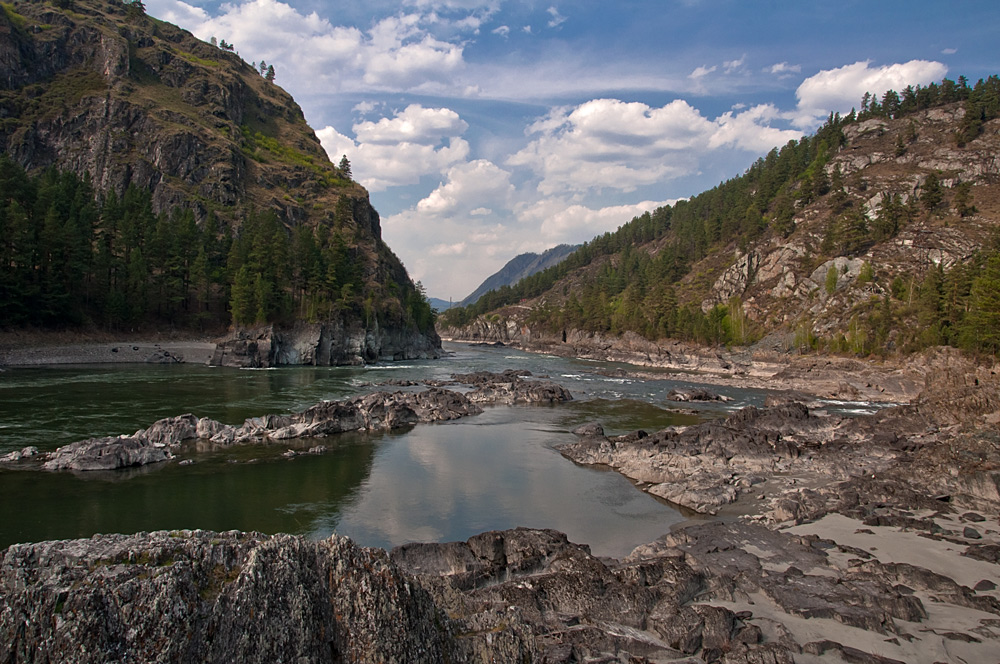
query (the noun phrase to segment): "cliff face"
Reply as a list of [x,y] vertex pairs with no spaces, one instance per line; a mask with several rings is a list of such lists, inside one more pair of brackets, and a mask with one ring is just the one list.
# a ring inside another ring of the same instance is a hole
[[[939,266],[945,270],[968,261],[997,228],[1000,211],[996,201],[1000,185],[1000,121],[988,122],[981,136],[960,148],[953,138],[965,112],[959,103],[897,119],[871,119],[844,127],[846,143],[824,168],[831,177],[836,170],[842,174],[846,204],[863,215],[866,223],[873,226],[890,196],[919,210],[917,215],[891,238],[873,243],[863,252],[841,253],[825,260],[822,244],[838,216],[828,200],[821,199],[796,211],[794,232],[787,238],[773,237],[728,255],[728,265],[707,261],[702,268],[717,275],[708,292],[702,291],[702,309],[725,303],[735,295],[743,299],[747,315],[772,329],[806,320],[814,333],[829,334],[847,329],[853,312],[873,298],[886,295],[894,278],[918,282],[928,270]],[[943,205],[933,215],[925,211],[921,197],[931,176],[937,177],[943,192]],[[968,185],[975,211],[971,214],[959,214],[954,190],[962,183]],[[827,279],[832,270],[837,280]]]
[[287,222],[332,220],[336,201],[343,195],[351,199],[357,222],[377,237],[380,233],[377,216],[361,202],[367,202],[365,190],[339,177],[293,99],[275,84],[266,81],[238,55],[201,42],[185,31],[147,16],[128,18],[123,3],[80,0],[64,11],[44,2],[13,2],[0,16],[0,92],[0,148],[29,171],[52,166],[90,176],[99,190],[122,192],[130,183],[153,192],[155,212],[175,206],[222,209],[256,206],[260,209],[276,209]]
[[217,366],[232,366],[244,368],[263,368],[282,365],[308,365],[327,366],[360,365],[381,361],[398,361],[418,359],[432,359],[439,356],[440,340],[432,330],[427,336],[416,335],[406,330],[380,328],[376,326],[368,330],[359,325],[346,326],[342,323],[324,324],[307,324],[303,323],[286,330],[277,329],[273,326],[238,330],[218,342],[210,364]]
[[[151,192],[153,213],[164,213],[179,208],[193,210],[199,223],[212,213],[238,234],[249,216],[273,211],[286,229],[327,227],[347,243],[358,278],[351,295],[356,308],[342,307],[337,321],[329,321],[328,330],[347,334],[332,345],[361,341],[331,356],[334,363],[346,358],[435,356],[441,343],[433,331],[421,332],[406,321],[404,301],[416,290],[400,261],[382,241],[379,215],[370,204],[367,191],[332,164],[293,98],[232,51],[215,47],[172,25],[133,11],[117,0],[75,0],[71,3],[7,2],[0,11],[0,151],[32,173],[50,167],[88,176],[98,192],[122,194],[130,185]],[[361,303],[368,301],[383,315],[382,326],[361,320]]]

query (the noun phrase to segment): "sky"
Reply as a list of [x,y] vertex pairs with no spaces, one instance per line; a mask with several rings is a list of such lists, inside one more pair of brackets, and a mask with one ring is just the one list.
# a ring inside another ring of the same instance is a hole
[[272,64],[278,83],[295,97],[334,163],[347,155],[355,179],[367,188],[382,220],[383,237],[430,296],[459,301],[517,254],[583,242],[620,226],[641,213],[699,193],[740,174],[767,151],[813,132],[834,111],[848,114],[864,95],[965,76],[972,81],[1000,72],[1000,4],[995,0],[847,0],[816,2],[809,0],[401,0],[328,1],[312,0],[144,0],[149,14],[187,29],[203,40],[226,40],[247,62]]

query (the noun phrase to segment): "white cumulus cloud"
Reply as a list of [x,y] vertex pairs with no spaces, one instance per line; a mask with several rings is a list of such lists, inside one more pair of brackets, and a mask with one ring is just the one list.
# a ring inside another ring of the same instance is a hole
[[803,81],[796,91],[798,106],[794,120],[797,126],[804,128],[813,128],[832,111],[846,113],[859,106],[864,93],[868,92],[880,96],[889,89],[900,91],[909,85],[925,85],[938,81],[946,75],[947,67],[938,61],[912,60],[908,62],[874,67],[870,61],[862,61],[834,69],[821,71]]
[[514,191],[507,172],[487,160],[480,159],[451,167],[447,174],[447,182],[443,183],[417,204],[418,213],[440,216],[451,215],[458,213],[471,216],[486,216],[482,213],[485,204],[503,208],[509,207]]
[[470,149],[469,144],[460,135],[469,127],[454,110],[443,108],[426,108],[417,104],[412,104],[390,118],[385,117],[375,121],[365,121],[354,125],[355,139],[346,136],[332,127],[326,127],[316,132],[329,156],[336,163],[345,154],[351,162],[354,178],[371,191],[381,191],[389,187],[418,183],[422,176],[441,174],[453,165],[467,160]]
[[534,140],[507,160],[507,165],[530,168],[540,179],[538,189],[543,195],[577,194],[608,189],[628,192],[640,187],[695,173],[702,159],[711,151],[728,147],[753,152],[762,152],[800,136],[801,132],[771,126],[772,122],[786,121],[774,106],[759,106],[737,113],[730,111],[712,121],[684,100],[676,100],[662,107],[610,99],[597,99],[573,108],[557,108],[528,128]]
[[631,204],[601,207],[590,207],[555,198],[536,200],[519,211],[519,217],[522,223],[529,227],[539,228],[542,246],[549,247],[564,243],[573,244],[581,243],[607,231],[612,230],[645,212],[667,205],[671,205],[677,201],[643,201]]
[[716,119],[717,128],[709,140],[708,145],[709,149],[718,149],[726,147],[732,147],[752,152],[763,153],[774,147],[782,145],[791,140],[802,138],[803,132],[796,130],[776,128],[769,125],[773,121],[783,120],[783,115],[774,105],[758,105],[740,113],[728,112]]
[[[395,91],[440,91],[450,89],[456,73],[464,67],[463,31],[474,32],[484,16],[447,21],[433,13],[423,13],[419,7],[444,4],[456,10],[488,11],[493,2],[416,3],[418,11],[385,17],[375,22],[366,31],[354,26],[335,25],[315,12],[305,13],[280,0],[252,0],[223,4],[218,15],[213,16],[204,10],[179,0],[147,0],[148,13],[181,25],[205,41],[213,36],[233,44],[244,59],[250,61],[265,60],[276,67],[279,82],[297,96],[304,97],[321,89],[328,92],[368,90]],[[445,40],[433,34],[432,28],[439,28],[453,35]]]

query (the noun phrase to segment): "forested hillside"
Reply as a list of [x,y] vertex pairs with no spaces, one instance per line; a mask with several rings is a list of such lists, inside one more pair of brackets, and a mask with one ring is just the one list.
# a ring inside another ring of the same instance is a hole
[[225,42],[209,44],[172,25],[148,16],[141,2],[113,0],[63,0],[52,2],[4,2],[0,15],[0,326],[121,330],[173,328],[218,331],[230,325],[331,323],[363,339],[365,331],[392,329],[437,344],[429,303],[381,238],[379,218],[363,188],[352,180],[348,161],[332,165],[295,101],[275,83],[275,70],[251,67]]
[[559,245],[546,250],[542,254],[530,253],[519,254],[509,261],[498,271],[486,279],[468,296],[461,301],[457,306],[467,306],[476,302],[484,295],[492,290],[496,290],[505,286],[512,286],[523,279],[557,264],[575,251],[576,247],[568,245]]
[[377,291],[364,280],[362,251],[379,251],[373,239],[356,232],[350,236],[335,227],[297,225],[290,234],[273,211],[248,215],[236,235],[212,213],[199,226],[191,209],[180,207],[154,215],[149,192],[130,185],[120,198],[112,191],[99,198],[89,180],[51,168],[35,178],[0,154],[0,319],[8,326],[70,327],[93,323],[111,331],[153,324],[212,330],[232,322],[245,325],[296,320],[316,321],[345,316],[361,316],[391,327],[411,325],[425,332],[432,327],[431,312],[421,292],[409,286],[404,272],[389,275],[377,305]]
[[1000,79],[994,76],[971,85],[963,78],[862,99],[860,110],[843,117],[833,114],[817,133],[771,151],[741,175],[686,201],[651,211],[586,244],[557,266],[487,295],[471,306],[446,312],[441,324],[458,337],[472,322],[509,319],[537,334],[564,335],[567,330],[616,335],[631,331],[651,340],[671,338],[710,344],[748,344],[769,335],[785,334],[785,345],[862,353],[907,351],[942,343],[993,353],[1000,350],[1000,240],[998,233],[1000,178]]

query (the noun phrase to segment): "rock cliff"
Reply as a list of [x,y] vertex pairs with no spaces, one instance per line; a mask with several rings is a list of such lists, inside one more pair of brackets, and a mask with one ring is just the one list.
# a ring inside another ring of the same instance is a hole
[[0,149],[31,171],[53,166],[89,176],[100,191],[121,193],[131,184],[153,193],[154,211],[193,207],[203,215],[210,209],[222,212],[251,208],[276,210],[288,224],[332,219],[337,200],[344,195],[359,226],[376,237],[380,236],[379,220],[362,188],[338,176],[295,101],[276,84],[266,81],[237,54],[203,42],[177,27],[148,16],[128,17],[124,3],[95,0],[77,0],[66,10],[45,2],[14,2],[0,16],[0,117]]
[[283,535],[175,531],[130,536],[104,535],[85,540],[12,546],[2,555],[0,627],[7,662],[57,661],[72,662],[181,662],[275,662],[282,661],[349,662],[392,661],[441,662],[452,652],[446,620],[426,592],[397,570],[383,551],[358,548],[350,540],[335,537],[318,543]]
[[[233,365],[269,365],[280,363],[348,364],[371,360],[438,356],[441,343],[427,320],[418,325],[407,319],[416,289],[401,263],[381,239],[380,220],[365,190],[331,162],[295,100],[233,51],[202,42],[186,31],[113,0],[76,0],[67,3],[10,2],[0,12],[0,151],[31,174],[52,167],[87,177],[100,195],[123,194],[131,187],[150,192],[154,214],[191,210],[199,225],[211,215],[229,229],[219,233],[219,242],[252,234],[252,220],[271,212],[289,236],[300,228],[312,230],[317,236],[337,238],[337,251],[350,257],[350,276],[340,275],[336,295],[324,295],[326,308],[307,317],[318,321],[315,347],[308,351],[299,340],[302,330],[276,330],[267,356],[232,360]],[[227,283],[202,289],[219,301],[212,315],[228,319],[227,298],[236,276],[231,274]],[[268,321],[307,318],[304,307],[264,316]],[[283,282],[284,295],[291,299],[293,287]]]
[[394,361],[438,358],[441,351],[439,338],[433,329],[424,334],[411,329],[384,329],[375,324],[370,330],[358,324],[348,325],[339,321],[332,323],[298,324],[286,330],[272,325],[255,328],[240,329],[219,340],[210,363],[215,366],[262,368],[283,365],[360,365],[382,361]]

